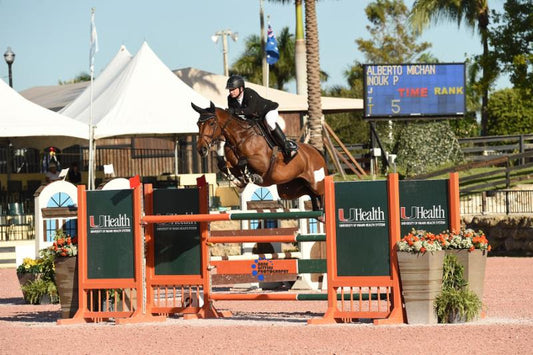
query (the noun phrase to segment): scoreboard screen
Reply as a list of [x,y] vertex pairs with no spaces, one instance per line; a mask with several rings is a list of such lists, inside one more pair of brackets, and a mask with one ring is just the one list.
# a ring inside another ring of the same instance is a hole
[[433,64],[394,64],[364,65],[364,115],[365,119],[382,118],[412,118],[434,116],[446,117],[463,116],[465,112],[465,63],[457,63],[445,64],[435,63]]

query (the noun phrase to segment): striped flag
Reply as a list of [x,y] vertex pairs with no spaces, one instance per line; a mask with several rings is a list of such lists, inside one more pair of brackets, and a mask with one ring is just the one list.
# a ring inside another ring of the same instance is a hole
[[99,50],[98,45],[98,38],[95,24],[94,19],[95,14],[95,10],[94,7],[91,11],[90,35],[90,69],[91,73],[94,73],[94,63],[95,55],[98,51]]
[[276,38],[275,37],[270,24],[268,24],[267,37],[267,42],[265,48],[266,56],[266,60],[268,64],[275,64],[279,59],[279,51]]

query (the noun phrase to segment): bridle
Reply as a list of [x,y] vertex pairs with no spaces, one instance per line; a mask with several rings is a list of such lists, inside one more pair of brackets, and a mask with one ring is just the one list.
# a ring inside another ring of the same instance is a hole
[[[220,137],[227,138],[224,134],[228,125],[233,121],[235,121],[240,124],[239,119],[230,114],[229,113],[229,117],[220,128],[220,133],[217,135],[216,133],[219,128],[219,119],[216,113],[210,112],[203,112],[200,116],[197,123],[200,128],[209,121],[213,120],[213,129],[211,134],[202,134],[201,138],[205,140],[209,148],[215,143],[221,140]],[[251,137],[249,136],[244,139],[238,142],[229,142],[232,146],[236,146],[241,144],[247,141]],[[254,126],[247,122],[246,125]]]

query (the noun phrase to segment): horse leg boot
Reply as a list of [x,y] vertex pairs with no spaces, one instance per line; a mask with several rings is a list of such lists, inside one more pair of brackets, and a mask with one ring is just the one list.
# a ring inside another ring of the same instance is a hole
[[244,187],[247,184],[233,175],[228,164],[226,160],[224,151],[225,141],[219,141],[217,148],[217,166],[226,179],[233,183],[240,188]]
[[280,126],[276,123],[275,129],[271,131],[272,136],[280,148],[281,148],[286,161],[287,162],[291,160],[297,153],[297,145],[293,142],[287,139]]
[[240,157],[238,162],[238,166],[241,171],[243,176],[247,179],[247,182],[250,182],[256,184],[261,184],[263,181],[262,177],[259,175],[250,171],[248,168],[248,163],[246,157]]
[[217,167],[218,167],[220,171],[225,172],[225,171],[227,168],[226,161],[224,156],[217,156]]

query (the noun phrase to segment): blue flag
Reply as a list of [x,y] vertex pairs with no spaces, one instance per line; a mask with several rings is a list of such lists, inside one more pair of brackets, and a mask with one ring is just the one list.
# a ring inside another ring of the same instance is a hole
[[271,27],[269,23],[268,27],[267,36],[267,42],[265,48],[266,56],[266,60],[268,64],[275,64],[279,59],[279,51],[276,39],[273,32]]

